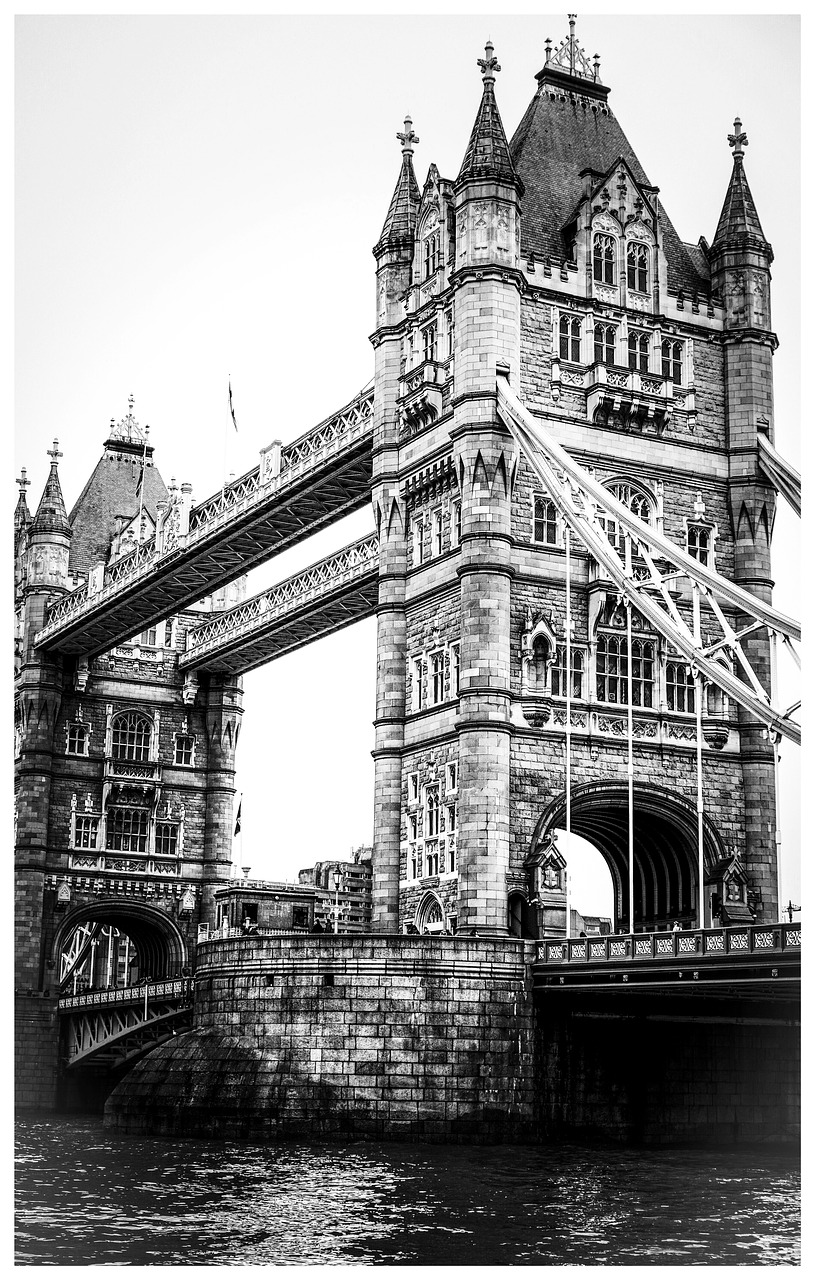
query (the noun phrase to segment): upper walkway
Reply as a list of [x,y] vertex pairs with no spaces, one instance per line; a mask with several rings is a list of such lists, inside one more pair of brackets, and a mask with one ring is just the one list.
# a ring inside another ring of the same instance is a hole
[[183,497],[162,514],[154,537],[141,544],[135,551],[93,572],[81,587],[58,601],[49,611],[47,624],[37,636],[36,645],[58,652],[93,656],[133,637],[145,628],[198,601],[255,566],[364,505],[370,498],[373,436],[373,391],[368,389],[335,414],[282,449],[277,444],[262,452],[260,465],[196,507],[186,506]]

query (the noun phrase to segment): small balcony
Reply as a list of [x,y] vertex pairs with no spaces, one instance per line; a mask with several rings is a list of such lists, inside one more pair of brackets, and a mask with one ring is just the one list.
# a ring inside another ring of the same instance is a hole
[[440,415],[442,410],[443,384],[445,377],[444,367],[437,361],[425,360],[401,375],[399,386],[401,410],[405,427],[411,432],[426,426]]
[[162,780],[162,764],[157,761],[136,761],[110,757],[105,757],[104,781],[133,784],[159,785]]
[[587,416],[591,422],[624,430],[642,430],[650,424],[661,433],[668,425],[676,408],[695,418],[695,400],[693,388],[676,387],[670,379],[636,370],[598,362],[581,371],[572,368],[560,370],[560,362],[554,361],[552,372],[553,386],[575,387],[579,381],[586,394],[586,406]]

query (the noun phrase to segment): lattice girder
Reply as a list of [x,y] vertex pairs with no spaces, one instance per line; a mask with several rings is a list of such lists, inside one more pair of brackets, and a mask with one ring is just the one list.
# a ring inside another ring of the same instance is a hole
[[181,670],[199,669],[240,674],[375,613],[378,596],[378,538],[370,534],[306,569],[188,632],[186,653],[179,660]]
[[282,450],[279,474],[263,481],[259,467],[189,512],[189,532],[169,549],[158,553],[154,538],[107,567],[102,589],[90,594],[87,583],[53,605],[36,643],[56,651],[91,656],[130,639],[135,634],[222,587],[251,568],[368,503],[372,468],[372,392],[367,392],[331,418]]
[[[751,619],[749,630],[765,627],[791,644],[800,638],[800,624],[703,565],[638,518],[571,458],[538,420],[532,417],[510,387],[507,378],[500,376],[497,384],[499,413],[567,524],[607,573],[611,581],[653,627],[706,678],[766,726],[769,732],[800,742],[800,728],[787,713],[773,707],[769,694],[761,687],[741,647],[738,635],[723,614],[719,601]],[[685,576],[697,588],[723,632],[712,648],[727,651],[733,660],[734,673],[710,656],[710,645],[703,644],[671,602],[666,588],[667,578]],[[638,550],[649,568],[651,592],[644,590],[642,581],[630,572],[596,520],[597,508],[612,516],[631,538],[633,550]],[[749,673],[746,681],[735,674],[736,663]]]

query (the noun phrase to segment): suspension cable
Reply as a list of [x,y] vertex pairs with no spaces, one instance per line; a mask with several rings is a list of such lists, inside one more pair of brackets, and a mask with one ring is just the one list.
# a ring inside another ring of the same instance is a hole
[[565,851],[566,869],[566,937],[571,937],[571,869],[569,865],[571,850],[571,657],[572,653],[571,638],[571,567],[570,546],[571,532],[568,525],[565,525],[565,577],[566,583],[565,662],[566,698],[565,774],[566,800],[566,847]]
[[[629,933],[634,934],[634,799],[633,730],[633,663],[632,640],[632,607],[630,599],[626,596],[627,693],[627,744],[628,756],[627,760],[628,814],[628,876],[629,898]],[[630,576],[632,564],[630,533],[625,533],[625,555],[626,573]]]

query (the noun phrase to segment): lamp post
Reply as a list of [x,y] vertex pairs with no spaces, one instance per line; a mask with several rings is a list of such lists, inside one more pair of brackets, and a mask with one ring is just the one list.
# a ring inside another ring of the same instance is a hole
[[335,891],[334,916],[334,932],[339,933],[339,888],[341,880],[341,873],[338,865],[334,867],[333,876],[333,880]]

